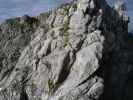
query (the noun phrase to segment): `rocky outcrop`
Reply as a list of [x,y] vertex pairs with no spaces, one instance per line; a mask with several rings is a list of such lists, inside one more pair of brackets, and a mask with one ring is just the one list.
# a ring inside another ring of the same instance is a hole
[[30,17],[26,15],[22,17],[14,19],[9,19],[4,23],[0,25],[0,92],[0,100],[132,100],[133,96],[132,95],[133,91],[132,82],[132,73],[133,69],[132,58],[133,54],[132,50],[133,36],[127,33],[128,26],[126,21],[121,19],[118,14],[113,8],[109,7],[105,0],[73,0],[71,3],[65,4],[59,7],[54,10],[40,15],[35,17]]

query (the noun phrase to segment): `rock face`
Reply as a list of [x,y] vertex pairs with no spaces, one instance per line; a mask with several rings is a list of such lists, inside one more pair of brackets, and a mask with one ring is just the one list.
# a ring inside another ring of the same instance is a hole
[[52,11],[38,15],[40,16],[30,17],[26,15],[20,18],[10,19],[6,21],[0,25],[0,100],[133,100],[133,60],[132,61],[133,53],[133,49],[132,45],[133,41],[133,36],[130,34],[128,34],[128,29],[127,22],[119,17],[117,12],[113,8],[109,7],[105,0],[75,0],[70,3],[63,5],[56,9]]

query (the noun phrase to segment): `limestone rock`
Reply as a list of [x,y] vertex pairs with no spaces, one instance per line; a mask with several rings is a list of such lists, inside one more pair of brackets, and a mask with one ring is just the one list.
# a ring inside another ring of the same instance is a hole
[[7,20],[0,25],[0,100],[133,100],[133,73],[133,62],[132,58],[133,56],[133,38],[132,34],[127,33],[128,24],[121,24],[126,22],[124,20],[120,19],[117,12],[112,8],[108,6],[105,0],[74,0],[69,3],[64,4],[54,10],[44,13],[43,13],[36,17],[25,16],[17,18]]

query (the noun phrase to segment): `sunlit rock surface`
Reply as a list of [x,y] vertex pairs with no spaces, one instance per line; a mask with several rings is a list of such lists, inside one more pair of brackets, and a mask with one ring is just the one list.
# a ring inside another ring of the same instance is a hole
[[133,88],[132,84],[133,74],[133,62],[132,64],[133,50],[132,45],[133,41],[133,37],[130,33],[129,35],[127,29],[128,31],[127,21],[121,19],[118,14],[113,8],[109,7],[105,0],[75,0],[70,3],[62,5],[54,10],[39,15],[35,17],[30,17],[27,15],[17,18],[7,20],[0,25],[0,100],[133,100]]

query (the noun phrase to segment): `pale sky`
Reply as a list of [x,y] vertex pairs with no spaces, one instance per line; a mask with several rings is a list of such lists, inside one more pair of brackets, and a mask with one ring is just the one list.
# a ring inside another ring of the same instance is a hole
[[39,14],[39,13],[47,11],[49,9],[55,8],[57,6],[61,4],[66,2],[66,0],[0,0],[0,20],[2,20],[13,17],[17,16],[21,16],[25,14],[31,15],[31,16]]

